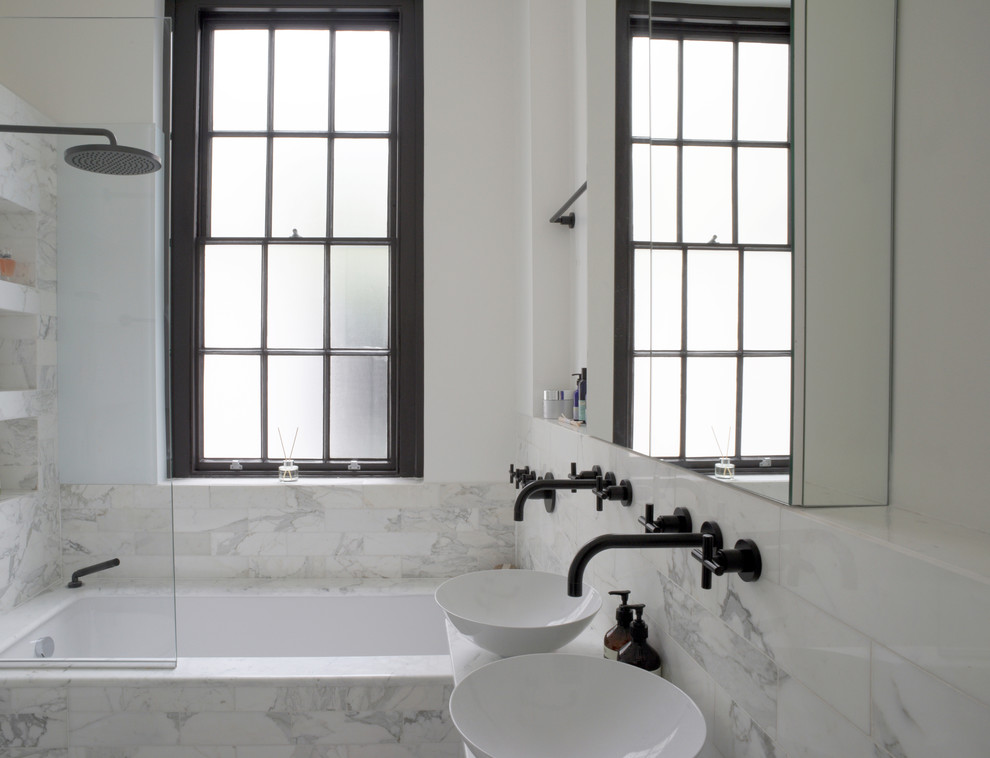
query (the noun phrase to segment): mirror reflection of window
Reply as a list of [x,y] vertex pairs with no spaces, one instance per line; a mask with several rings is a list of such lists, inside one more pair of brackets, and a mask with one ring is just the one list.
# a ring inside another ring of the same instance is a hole
[[618,192],[629,191],[628,264],[630,268],[629,444],[638,452],[700,466],[725,455],[746,467],[768,457],[785,466],[790,450],[791,363],[790,94],[789,14],[786,9],[746,9],[749,19],[664,17],[664,4],[653,3],[653,19],[631,27],[628,92],[628,140],[629,180]]

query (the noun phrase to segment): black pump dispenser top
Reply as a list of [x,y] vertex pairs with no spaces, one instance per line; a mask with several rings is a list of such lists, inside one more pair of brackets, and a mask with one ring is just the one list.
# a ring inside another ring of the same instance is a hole
[[631,608],[628,604],[628,598],[630,594],[630,590],[617,590],[608,592],[611,595],[619,596],[621,600],[616,612],[616,619],[619,624],[624,627],[628,627],[633,620],[633,613]]
[[642,615],[645,608],[645,604],[633,604],[629,606],[630,610],[635,612],[636,616],[635,620],[631,622],[630,631],[632,640],[636,642],[644,642],[648,637],[648,626],[642,618]]

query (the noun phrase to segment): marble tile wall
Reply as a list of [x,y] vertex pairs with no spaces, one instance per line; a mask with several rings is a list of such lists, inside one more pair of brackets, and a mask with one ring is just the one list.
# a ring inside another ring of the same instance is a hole
[[447,707],[452,684],[436,682],[405,682],[396,684],[308,685],[221,682],[157,684],[117,681],[89,684],[81,677],[73,681],[30,687],[0,687],[0,753],[7,758],[462,758],[463,745],[449,719]]
[[445,577],[511,562],[514,556],[514,525],[510,508],[515,493],[510,484],[464,484],[369,482],[356,484],[204,483],[179,481],[172,486],[66,485],[62,487],[63,554],[67,571],[115,556],[123,562],[114,572],[117,577],[168,577],[172,570],[172,523],[174,514],[175,572],[180,579],[220,578]]
[[[57,429],[56,374],[56,177],[57,155],[53,136],[6,133],[0,135],[0,247],[11,251],[17,267],[11,282],[4,282],[2,312],[0,316],[0,558],[0,611],[10,609],[37,595],[61,577],[59,530],[59,486],[55,462]],[[5,88],[0,85],[0,123],[45,124],[50,120]]]
[[[517,535],[519,565],[565,573],[578,547],[601,533],[642,531],[636,520],[646,502],[655,503],[657,515],[683,505],[696,521],[717,520],[729,545],[742,536],[754,539],[762,552],[765,575],[756,583],[744,583],[734,576],[715,577],[712,590],[701,590],[699,567],[686,550],[610,550],[592,558],[585,578],[600,591],[632,589],[632,602],[644,602],[652,636],[664,659],[665,675],[692,696],[704,712],[709,728],[705,758],[986,758],[990,736],[990,536],[904,527],[895,509],[793,509],[637,455],[547,421],[523,419],[516,463],[563,475],[574,460],[582,470],[597,464],[634,483],[634,506],[607,503],[599,514],[589,493],[560,493],[556,513],[548,514],[536,504],[528,505]],[[602,634],[614,621],[612,601],[595,621]]]

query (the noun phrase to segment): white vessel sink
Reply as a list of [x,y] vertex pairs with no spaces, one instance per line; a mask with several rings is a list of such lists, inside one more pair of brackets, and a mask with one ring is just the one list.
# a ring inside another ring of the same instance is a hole
[[586,584],[581,599],[567,596],[565,576],[529,570],[511,569],[473,572],[450,579],[439,586],[435,594],[436,600],[456,629],[482,648],[501,656],[509,656],[553,651],[573,640],[587,627],[601,606],[601,597],[595,589]]
[[695,703],[674,685],[656,675],[624,663],[594,657],[550,653],[506,658],[481,667],[464,678],[455,688],[450,699],[450,713],[455,726],[476,758],[695,758],[704,745],[706,734],[705,720]]

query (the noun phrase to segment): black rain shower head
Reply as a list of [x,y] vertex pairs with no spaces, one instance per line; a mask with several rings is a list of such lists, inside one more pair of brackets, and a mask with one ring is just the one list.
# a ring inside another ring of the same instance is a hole
[[63,156],[69,165],[88,171],[112,175],[140,175],[154,172],[163,167],[158,157],[152,153],[141,149],[118,145],[112,132],[106,129],[12,125],[0,125],[0,132],[10,132],[48,134],[93,135],[106,137],[110,143],[106,145],[81,145],[68,148]]

